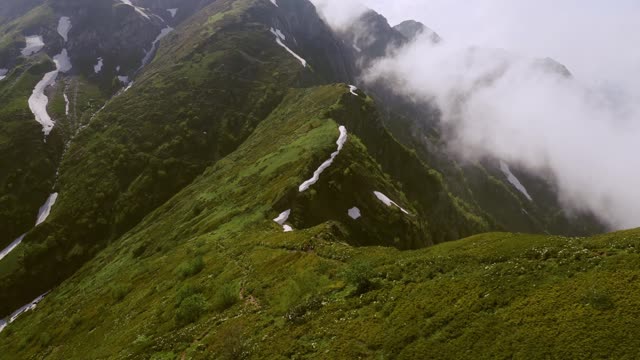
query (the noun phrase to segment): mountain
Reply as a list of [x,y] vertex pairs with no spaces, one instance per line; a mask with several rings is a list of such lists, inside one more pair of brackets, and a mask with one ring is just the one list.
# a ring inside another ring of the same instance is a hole
[[407,20],[393,27],[397,31],[404,35],[407,39],[412,40],[416,39],[418,36],[423,35],[428,36],[433,43],[436,44],[442,41],[441,37],[438,34],[421,23],[413,20]]
[[[552,186],[538,174],[529,174],[496,159],[472,164],[458,162],[442,144],[437,109],[401,98],[383,84],[355,86],[363,67],[429,29],[412,21],[393,29],[382,15],[369,11],[344,32],[334,33],[307,0],[98,0],[50,0],[32,4],[12,0],[0,26],[0,69],[8,69],[0,85],[0,157],[0,228],[0,249],[0,287],[0,358],[153,358],[413,358],[432,353],[455,359],[475,353],[488,357],[530,357],[541,354],[576,355],[633,354],[634,331],[621,332],[620,337],[589,335],[604,333],[612,323],[624,329],[624,314],[633,309],[637,230],[582,239],[560,235],[592,235],[603,229],[589,214],[569,215],[562,210]],[[545,235],[518,235],[490,231],[526,231]]]

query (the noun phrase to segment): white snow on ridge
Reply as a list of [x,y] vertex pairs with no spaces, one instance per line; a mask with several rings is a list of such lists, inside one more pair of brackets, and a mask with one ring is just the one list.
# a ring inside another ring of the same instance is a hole
[[360,48],[355,44],[352,45],[352,46],[354,49],[355,50],[358,52],[362,52],[362,49]]
[[130,6],[134,8],[137,13],[149,20],[150,20],[150,17],[139,7],[132,4],[131,0],[121,0],[122,3]]
[[314,173],[312,178],[306,181],[299,186],[299,192],[303,192],[307,190],[318,181],[321,174],[325,170],[331,165],[342,149],[347,140],[348,135],[345,126],[339,126],[340,135],[336,143],[338,147],[336,151],[332,153],[330,158],[322,164],[320,166]]
[[273,35],[274,33],[275,39],[277,44],[285,49],[293,56],[299,61],[300,61],[303,67],[307,67],[307,61],[303,58],[301,57],[282,42],[286,39],[283,33],[278,29],[271,28],[270,30]]
[[393,201],[383,193],[376,191],[374,191],[374,195],[382,202],[388,207],[393,205],[394,206],[398,208],[404,213],[407,215],[410,215],[410,213],[404,209],[395,202]]
[[167,11],[171,14],[172,18],[175,18],[176,14],[177,14],[178,8],[170,8],[172,9],[167,9]]
[[519,180],[511,171],[509,165],[505,162],[501,160],[500,166],[503,173],[507,178],[508,181],[530,201],[534,201],[530,195],[527,190],[524,186]]
[[57,30],[61,37],[64,39],[65,43],[68,41],[68,34],[72,26],[71,22],[69,17],[60,17],[58,25]]
[[0,252],[0,260],[1,260],[14,250],[22,241],[24,238],[26,234],[23,234],[15,240],[4,249]]
[[36,226],[40,225],[42,223],[47,219],[50,214],[52,208],[55,204],[56,201],[58,197],[58,193],[52,193],[46,201],[44,205],[39,209],[38,217],[36,222]]
[[293,228],[289,225],[285,224],[287,221],[291,213],[291,209],[290,209],[281,213],[277,218],[273,219],[273,221],[282,226],[285,233],[286,232],[292,232]]
[[25,305],[10,315],[8,323],[13,323],[18,317],[26,312],[34,310],[37,306],[39,302],[43,300],[47,293],[41,295],[31,302]]
[[129,79],[128,76],[123,76],[119,75],[118,78],[119,81],[124,84],[128,84],[129,83]]
[[279,7],[278,3],[277,5],[277,0],[270,0],[272,4],[273,4],[277,7]]
[[352,219],[356,220],[361,217],[361,212],[359,208],[355,207],[352,208],[348,210],[348,214]]
[[6,74],[8,73],[8,69],[4,68],[0,68],[0,80],[4,80],[2,79],[6,78]]
[[288,219],[291,213],[291,209],[287,210],[282,213],[276,218],[273,221],[279,224],[280,225],[284,225],[284,224]]
[[25,48],[20,53],[24,56],[29,56],[34,54],[40,51],[45,45],[42,36],[37,35],[35,36],[29,36],[25,37],[26,44]]
[[353,85],[349,85],[349,87],[351,94],[355,95],[353,96],[358,96],[358,95],[355,91],[359,90],[358,89],[357,87]]
[[168,26],[167,27],[162,29],[160,33],[152,43],[152,47],[151,48],[147,53],[145,49],[145,55],[142,61],[142,63],[141,68],[145,66],[151,61],[153,56],[154,56],[157,49],[158,42],[163,38],[167,36],[168,34],[174,30],[174,29]]
[[94,65],[94,71],[96,74],[100,73],[104,64],[102,56],[97,59],[97,63],[98,64]]

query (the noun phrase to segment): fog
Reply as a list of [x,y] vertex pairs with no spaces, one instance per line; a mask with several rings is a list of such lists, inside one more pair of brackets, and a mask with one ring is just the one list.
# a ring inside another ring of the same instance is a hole
[[[440,34],[446,41],[434,46],[426,37],[394,51],[365,71],[363,82],[382,81],[394,84],[397,92],[416,99],[431,101],[441,109],[443,124],[447,125],[447,141],[454,152],[472,160],[482,157],[501,159],[534,173],[547,174],[559,189],[560,199],[568,209],[590,210],[615,229],[640,226],[640,167],[636,165],[640,134],[640,48],[636,45],[640,32],[640,6],[630,1],[603,2],[566,0],[562,1],[448,0],[386,2],[370,0],[367,4],[390,18],[393,24],[405,19],[417,19]],[[338,0],[317,0],[316,4],[332,27],[341,29],[363,10],[353,2]],[[550,56],[566,66],[574,76],[563,75],[560,66],[552,62],[539,60]]]

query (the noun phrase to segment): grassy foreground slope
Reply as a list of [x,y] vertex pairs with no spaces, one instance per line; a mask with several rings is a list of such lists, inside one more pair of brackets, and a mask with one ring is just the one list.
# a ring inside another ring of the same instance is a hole
[[[297,187],[334,148],[340,124],[334,104],[350,94],[344,85],[291,91],[277,108],[238,149],[223,159],[102,252],[46,297],[36,310],[23,315],[0,334],[0,359],[229,359],[314,358],[318,359],[391,358],[632,358],[640,348],[640,332],[635,325],[640,318],[640,257],[637,246],[640,230],[588,238],[570,238],[491,233],[415,251],[376,247],[355,248],[346,243],[378,233],[394,236],[424,230],[420,221],[376,200],[370,189],[379,189],[414,214],[422,207],[394,184],[359,137],[350,132],[345,147],[313,188],[314,197],[297,193]],[[329,197],[333,218],[308,226],[305,219],[315,219],[317,208],[309,205]],[[286,233],[272,219],[291,206],[294,232]],[[345,215],[350,205],[359,205],[363,217],[355,221]]]

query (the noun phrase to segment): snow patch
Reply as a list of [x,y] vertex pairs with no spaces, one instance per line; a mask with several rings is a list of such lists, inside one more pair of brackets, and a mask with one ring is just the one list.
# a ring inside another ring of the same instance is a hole
[[283,33],[278,29],[271,28],[270,30],[273,35],[274,33],[275,39],[277,44],[285,49],[293,56],[299,61],[300,61],[303,67],[307,67],[307,61],[301,57],[282,42],[286,39]]
[[125,87],[124,92],[126,92],[130,89],[131,89],[134,84],[134,81],[132,81]]
[[128,84],[129,82],[129,77],[127,76],[120,76],[119,74],[118,79],[119,81],[124,84]]
[[299,192],[303,192],[307,190],[318,181],[321,174],[325,170],[330,166],[343,148],[348,136],[346,128],[344,126],[340,126],[339,129],[340,135],[336,143],[338,147],[336,151],[332,153],[330,158],[326,161],[314,172],[313,177],[305,182],[299,186]]
[[170,8],[172,9],[167,9],[167,10],[170,14],[173,17],[171,18],[175,18],[176,14],[177,14],[178,8]]
[[14,250],[22,241],[26,235],[27,234],[23,234],[15,240],[4,249],[0,252],[0,260],[1,260]]
[[102,69],[104,64],[102,56],[97,59],[97,63],[98,64],[94,65],[94,71],[96,74],[100,73]]
[[398,208],[404,213],[408,215],[410,215],[410,213],[404,209],[395,202],[393,201],[383,193],[376,191],[374,191],[374,195],[382,202],[387,206],[389,207],[393,205],[394,206]]
[[68,41],[68,34],[72,26],[71,22],[69,17],[60,17],[58,25],[57,30],[60,36],[64,39],[65,43]]
[[358,52],[362,52],[361,48],[360,48],[355,44],[352,45],[355,51],[356,50]]
[[36,222],[36,226],[40,225],[42,223],[47,219],[50,214],[52,208],[55,204],[56,201],[58,197],[58,193],[52,193],[46,201],[44,205],[39,209],[38,217]]
[[348,216],[355,220],[359,219],[361,216],[361,212],[359,208],[355,207],[354,207],[348,210]]
[[35,36],[29,36],[25,37],[26,44],[25,48],[20,53],[24,56],[29,56],[34,54],[40,51],[45,45],[42,36],[37,35]]
[[6,74],[8,73],[8,69],[4,68],[0,68],[0,80],[4,80],[2,79],[6,78]]
[[56,65],[56,70],[60,72],[65,73],[72,69],[72,65],[66,49],[63,49],[61,53],[55,56],[53,60]]
[[160,33],[152,43],[152,47],[151,48],[147,53],[145,49],[145,55],[142,61],[142,64],[140,68],[144,67],[145,66],[151,61],[156,52],[158,43],[162,38],[166,37],[169,33],[173,31],[174,29],[168,26],[167,27],[162,29]]
[[285,224],[287,221],[291,213],[291,209],[290,209],[281,213],[277,218],[273,219],[273,221],[282,226],[284,231],[285,232],[289,232],[293,231],[293,228],[289,225]]
[[351,94],[355,95],[353,96],[358,96],[358,95],[355,91],[359,90],[358,89],[357,87],[353,85],[349,85],[349,87]]
[[67,115],[68,116],[70,112],[70,102],[66,93],[63,93],[63,95],[65,102],[65,115]]
[[36,84],[32,94],[28,100],[29,107],[35,117],[36,121],[40,123],[43,127],[43,132],[45,137],[49,135],[55,124],[55,123],[47,112],[48,98],[44,93],[45,89],[54,83],[60,71],[62,73],[68,72],[73,67],[67,53],[67,49],[63,49],[61,53],[55,56],[53,60],[56,66],[56,70],[46,73],[41,81]]
[[284,225],[284,224],[288,219],[291,213],[291,209],[289,209],[280,214],[277,218],[276,218],[272,220],[280,225]]
[[278,3],[277,5],[277,0],[270,0],[272,4],[273,4],[277,7],[279,7]]
[[11,314],[8,321],[9,324],[14,322],[19,316],[29,311],[31,311],[35,309],[39,303],[43,300],[47,293],[41,295],[31,302],[25,305]]
[[132,4],[131,0],[121,0],[122,3],[130,6],[134,8],[137,13],[149,20],[150,20],[150,17],[145,13],[143,9],[139,7]]
[[500,165],[501,170],[506,177],[509,182],[529,200],[533,201],[532,197],[529,194],[527,190],[524,186],[519,180],[511,171],[509,165],[505,162],[501,160]]

